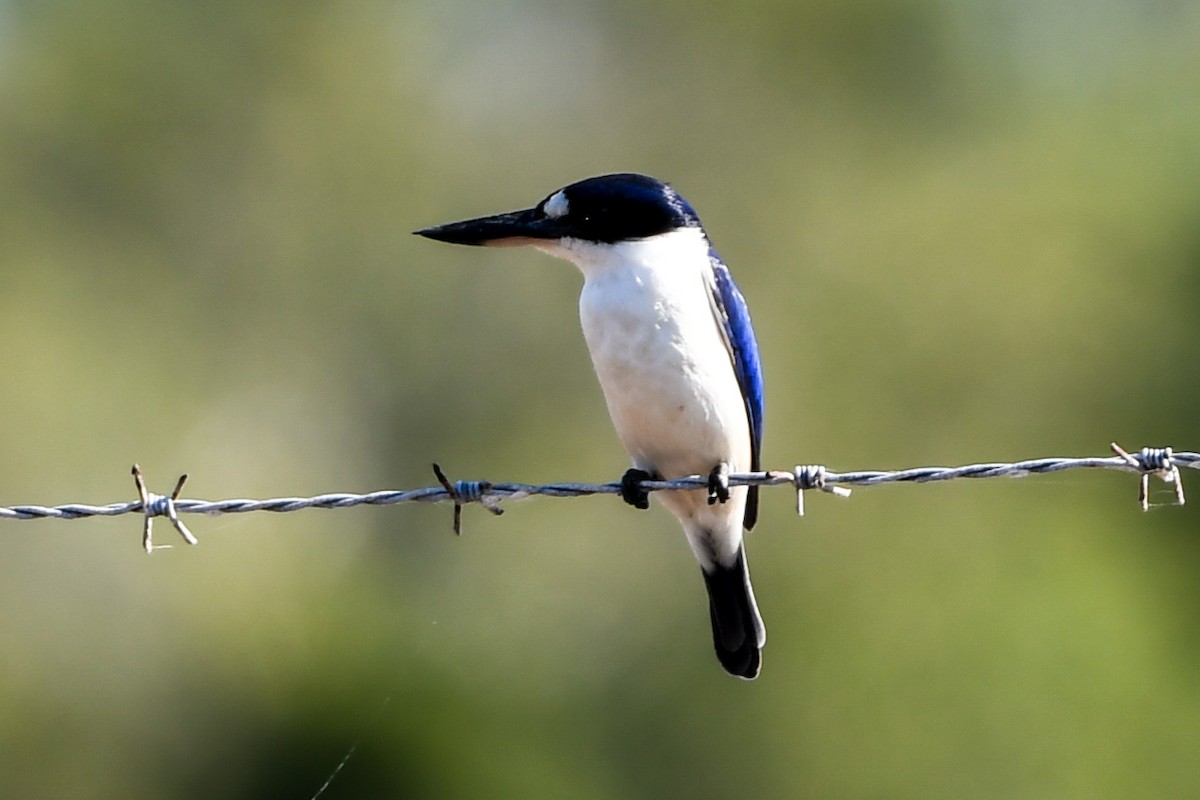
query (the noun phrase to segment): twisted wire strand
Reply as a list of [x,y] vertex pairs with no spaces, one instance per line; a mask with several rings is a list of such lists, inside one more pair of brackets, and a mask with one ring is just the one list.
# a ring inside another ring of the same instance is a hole
[[[497,501],[537,496],[568,497],[621,493],[621,483],[562,482],[546,484],[445,480],[442,486],[405,490],[388,490],[365,493],[330,493],[309,497],[282,497],[260,500],[239,498],[214,501],[166,498],[148,493],[150,502],[136,501],[98,505],[72,503],[54,506],[24,505],[0,507],[0,519],[19,520],[54,518],[66,520],[139,513],[149,518],[170,513],[216,515],[262,511],[284,513],[312,508],[338,509],[364,505],[391,505],[414,502],[453,502],[458,506],[478,501],[498,513]],[[1104,457],[1051,457],[1012,462],[980,463],[954,467],[930,466],[904,469],[837,472],[818,466],[802,466],[792,470],[729,474],[730,486],[765,486],[790,485],[800,493],[813,488],[841,495],[849,494],[847,487],[876,485],[899,482],[924,483],[961,479],[1018,478],[1073,469],[1110,469],[1148,476],[1154,474],[1175,485],[1179,501],[1183,502],[1178,468],[1200,469],[1200,454],[1193,452],[1175,452],[1168,448],[1145,448],[1138,453]],[[708,488],[708,476],[692,476],[670,480],[642,481],[645,491],[692,490]]]

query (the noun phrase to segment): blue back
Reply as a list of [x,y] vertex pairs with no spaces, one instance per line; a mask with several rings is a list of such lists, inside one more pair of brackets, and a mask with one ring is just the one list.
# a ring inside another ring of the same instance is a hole
[[[732,352],[734,370],[744,399],[750,427],[752,452],[751,471],[761,470],[760,456],[764,418],[764,390],[760,356],[747,305],[726,266],[714,249],[710,248],[709,254],[715,278],[716,300],[724,330]],[[747,531],[753,527],[757,519],[758,487],[752,486],[748,491],[744,522]]]

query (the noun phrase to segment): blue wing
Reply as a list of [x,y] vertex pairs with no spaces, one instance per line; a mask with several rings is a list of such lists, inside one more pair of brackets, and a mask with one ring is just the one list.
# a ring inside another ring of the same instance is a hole
[[[760,455],[763,430],[764,406],[764,392],[760,356],[747,305],[726,266],[714,249],[710,248],[709,255],[714,277],[713,297],[716,311],[729,347],[735,372],[744,400],[750,428],[752,453],[751,471],[761,470]],[[758,487],[751,486],[748,492],[743,526],[749,531],[756,523],[758,506]]]

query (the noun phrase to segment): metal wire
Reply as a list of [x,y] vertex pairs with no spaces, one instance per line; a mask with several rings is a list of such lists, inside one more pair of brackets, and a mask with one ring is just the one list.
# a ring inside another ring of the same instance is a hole
[[[215,515],[261,511],[283,513],[312,508],[337,509],[363,505],[391,505],[413,502],[453,502],[455,506],[455,531],[459,533],[461,507],[477,501],[494,514],[504,513],[498,502],[535,496],[576,497],[600,494],[622,494],[621,481],[601,484],[572,482],[544,484],[502,483],[486,481],[450,481],[437,464],[432,465],[441,486],[398,491],[389,490],[366,493],[330,493],[306,498],[284,497],[260,500],[234,499],[214,501],[178,499],[186,474],[180,478],[172,495],[165,497],[148,492],[136,464],[133,473],[140,497],[137,501],[99,505],[76,503],[55,506],[23,505],[0,507],[0,519],[21,520],[53,518],[66,520],[137,513],[144,515],[143,543],[148,552],[156,548],[151,539],[151,519],[156,516],[166,516],[189,545],[197,540],[178,518],[182,513]],[[1176,504],[1183,505],[1185,500],[1179,468],[1200,469],[1200,453],[1174,451],[1170,448],[1144,448],[1132,454],[1114,444],[1112,457],[1051,457],[1012,462],[980,463],[954,467],[929,466],[897,470],[835,472],[818,465],[797,466],[793,470],[729,474],[730,486],[765,486],[790,485],[797,493],[797,512],[804,514],[803,494],[813,489],[848,497],[851,487],[901,482],[924,483],[961,479],[1018,478],[1073,469],[1108,469],[1140,474],[1139,502],[1144,510],[1149,508],[1149,476],[1154,475],[1174,486]],[[708,476],[691,476],[669,480],[642,480],[641,487],[648,492],[707,489]]]

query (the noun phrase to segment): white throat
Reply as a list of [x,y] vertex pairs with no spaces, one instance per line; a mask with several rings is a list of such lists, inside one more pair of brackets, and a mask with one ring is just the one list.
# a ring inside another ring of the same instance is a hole
[[583,273],[586,280],[591,280],[606,272],[629,269],[673,269],[677,266],[707,265],[709,244],[702,229],[697,226],[677,229],[644,239],[608,244],[569,238],[537,243],[536,247],[546,253],[573,262]]

